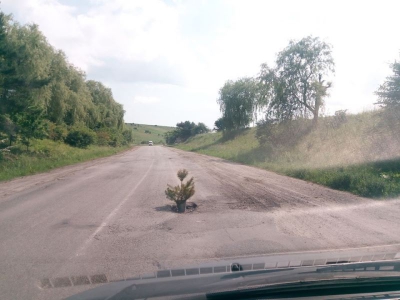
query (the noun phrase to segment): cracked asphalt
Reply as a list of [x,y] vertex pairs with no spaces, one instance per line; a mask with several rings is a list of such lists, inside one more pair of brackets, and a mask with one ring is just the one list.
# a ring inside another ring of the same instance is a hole
[[[400,199],[380,201],[362,198],[263,170],[226,161],[220,159],[160,146],[142,146],[114,156],[58,169],[45,173],[0,183],[0,299],[61,299],[90,288],[97,282],[124,279],[161,269],[226,258],[265,254],[355,248],[367,248],[373,246],[398,246],[400,242]],[[195,179],[196,192],[191,201],[198,205],[195,210],[184,214],[177,214],[171,210],[172,202],[166,199],[164,193],[167,184],[177,184],[176,171],[185,167]],[[89,279],[92,284],[75,284]]]

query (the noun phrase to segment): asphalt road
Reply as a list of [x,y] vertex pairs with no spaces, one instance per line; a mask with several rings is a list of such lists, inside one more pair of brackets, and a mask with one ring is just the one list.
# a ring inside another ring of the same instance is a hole
[[[0,183],[0,299],[61,299],[92,287],[93,285],[66,286],[72,283],[82,283],[89,278],[92,283],[122,279],[157,270],[224,258],[275,253],[334,250],[350,248],[367,249],[371,246],[398,247],[400,242],[400,200],[369,200],[258,169],[214,158],[160,146],[136,148],[115,156],[59,169],[46,173]],[[176,171],[185,167],[195,179],[196,193],[191,200],[198,205],[195,210],[182,215],[171,211],[171,202],[163,195],[167,183],[177,184]]]

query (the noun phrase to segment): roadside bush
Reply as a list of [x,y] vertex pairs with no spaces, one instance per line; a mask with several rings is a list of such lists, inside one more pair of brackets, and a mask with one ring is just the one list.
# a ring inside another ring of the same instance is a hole
[[46,125],[47,137],[52,140],[55,141],[64,141],[68,133],[67,127],[64,125],[58,125],[54,123],[50,122],[47,122]]
[[109,143],[109,145],[113,147],[117,147],[121,145],[122,143],[122,138],[120,136],[116,135],[115,136],[114,135]]
[[104,146],[108,146],[110,142],[110,136],[108,132],[102,131],[98,131],[96,132],[97,138],[97,145]]
[[354,192],[362,196],[367,197],[378,197],[387,196],[388,192],[384,180],[368,174],[358,174],[353,177],[353,188]]
[[308,173],[306,169],[299,169],[295,170],[291,170],[286,172],[286,175],[300,179],[305,180],[306,180],[307,174]]
[[304,180],[310,181],[336,189],[346,191],[365,197],[375,198],[386,197],[397,197],[400,193],[400,160],[390,160],[336,168],[318,169],[308,169],[286,170],[284,174]]
[[90,145],[95,143],[95,138],[96,136],[94,132],[86,128],[80,128],[78,129],[72,129],[68,134],[65,139],[65,143],[66,143],[71,146],[81,148],[86,148]]
[[349,190],[351,186],[352,180],[351,175],[349,174],[343,173],[339,173],[328,181],[327,184],[330,187],[335,189],[344,190]]
[[205,124],[200,122],[196,124],[194,122],[186,121],[184,122],[177,123],[176,127],[177,128],[172,131],[170,131],[166,133],[165,134],[166,143],[170,145],[177,143],[184,142],[188,140],[189,138],[194,136],[200,134],[206,133],[210,131]]
[[132,129],[125,129],[122,133],[123,138],[123,142],[124,144],[128,144],[133,142],[133,133]]
[[147,130],[145,130],[145,133],[150,134],[151,134],[151,131]]
[[115,128],[109,128],[105,127],[100,129],[96,132],[97,138],[97,144],[103,146],[108,146],[117,147],[119,146],[128,144],[125,140],[125,138],[124,133],[119,130]]

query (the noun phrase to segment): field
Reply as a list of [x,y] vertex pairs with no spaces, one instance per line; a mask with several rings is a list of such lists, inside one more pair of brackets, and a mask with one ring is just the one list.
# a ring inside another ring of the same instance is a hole
[[378,111],[350,115],[339,122],[333,117],[322,118],[317,129],[305,131],[300,129],[308,127],[300,120],[290,128],[283,126],[277,130],[273,139],[261,146],[255,136],[257,128],[251,128],[238,131],[228,136],[221,133],[212,133],[195,136],[184,143],[175,146],[181,149],[218,157],[263,168],[287,175],[328,186],[332,188],[351,192],[358,195],[375,198],[396,197],[400,194],[400,135],[398,131],[398,120],[392,120]]
[[130,123],[126,123],[126,125],[130,126],[133,130],[133,139],[134,139],[133,143],[136,144],[147,144],[149,140],[150,141],[153,141],[154,144],[164,144],[165,142],[164,134],[169,131],[173,131],[174,127],[163,126],[153,125],[149,125]]

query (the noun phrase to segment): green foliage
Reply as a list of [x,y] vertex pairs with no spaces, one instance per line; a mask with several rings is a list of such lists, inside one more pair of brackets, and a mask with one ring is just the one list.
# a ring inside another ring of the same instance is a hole
[[177,176],[182,183],[183,181],[187,176],[188,174],[188,171],[185,169],[182,169],[178,171]]
[[221,117],[215,121],[214,126],[214,130],[218,131],[219,132],[225,130],[224,121],[223,117]]
[[54,141],[64,141],[68,133],[67,126],[65,125],[57,125],[49,121],[48,121],[46,126],[47,128],[47,134],[48,138]]
[[177,123],[176,128],[174,131],[167,132],[165,135],[166,143],[170,145],[179,142],[183,142],[187,140],[189,138],[196,135],[209,132],[210,131],[205,124],[200,122],[197,124],[193,123],[195,122],[186,121],[184,122]]
[[89,129],[83,127],[81,128],[76,128],[71,130],[66,137],[65,140],[66,143],[71,146],[81,148],[87,148],[89,145],[94,144],[95,140],[95,133]]
[[236,81],[227,81],[219,92],[219,98],[217,101],[220,107],[220,111],[222,112],[223,126],[225,130],[234,130],[247,127],[252,121],[258,106],[260,96],[259,93],[259,88],[255,79],[251,78],[243,78]]
[[33,140],[29,152],[24,152],[21,145],[15,145],[7,151],[0,150],[0,156],[4,156],[0,163],[0,180],[8,180],[16,177],[34,174],[40,172],[44,172],[55,168],[73,164],[101,157],[109,156],[128,149],[128,147],[113,148],[108,146],[102,147],[93,145],[87,149],[72,147],[64,143],[57,142],[47,139],[42,140]]
[[31,144],[31,139],[36,138],[41,139],[45,137],[45,124],[43,120],[43,109],[36,107],[30,107],[25,110],[25,112],[17,115],[16,116],[17,123],[19,128],[19,132],[21,136],[22,143],[25,145],[27,150]]
[[176,143],[178,139],[178,134],[180,133],[176,130],[172,131],[165,133],[165,138],[166,142],[168,145],[172,145]]
[[123,130],[123,120],[124,112],[123,107],[114,100],[111,89],[105,87],[102,83],[90,80],[85,83],[90,93],[93,103],[96,106],[90,111],[91,115],[92,126],[88,126],[93,129],[94,127],[98,128],[103,127],[116,128],[119,130]]
[[110,134],[108,132],[99,130],[100,131],[96,131],[97,141],[97,145],[102,146],[108,146],[111,140]]
[[392,69],[393,75],[386,78],[385,84],[382,84],[376,93],[379,98],[378,104],[386,108],[400,110],[400,62],[395,62],[390,65]]
[[126,128],[122,133],[123,139],[123,143],[125,144],[129,144],[133,142],[133,130],[130,128]]
[[37,25],[21,25],[17,22],[13,21],[12,17],[0,12],[0,134],[8,136],[8,144],[21,141],[28,149],[33,139],[43,138],[45,130],[50,139],[57,141],[62,141],[68,137],[68,142],[80,147],[85,147],[94,141],[94,135],[86,132],[83,137],[78,131],[67,133],[68,128],[83,127],[96,131],[105,132],[107,134],[99,133],[100,143],[106,145],[117,146],[131,142],[132,138],[129,131],[125,131],[123,121],[124,111],[121,105],[114,100],[111,90],[98,81],[86,80],[86,74],[70,64],[62,51],[57,51],[49,44]]
[[191,132],[191,136],[192,136],[209,132],[210,130],[204,123],[200,122],[195,126],[194,126]]
[[13,142],[15,142],[17,137],[18,127],[10,118],[8,115],[1,115],[0,113],[0,135],[3,131],[7,137],[9,146],[11,146]]
[[327,96],[327,91],[331,86],[330,82],[325,82],[322,78],[334,72],[334,63],[331,53],[331,46],[317,38],[309,36],[298,41],[290,41],[289,45],[277,55],[276,67],[272,69],[266,64],[262,65],[259,77],[262,88],[262,97],[263,105],[267,107],[267,113],[269,118],[281,120],[289,120],[300,117],[308,118],[311,114],[316,125],[318,119],[320,110],[323,105],[323,98]]
[[400,194],[400,160],[395,160],[379,161],[370,163],[366,163],[343,167],[320,169],[304,169],[288,171],[285,174],[305,180],[325,185],[338,190],[348,191],[361,196],[374,198],[385,197],[394,197]]
[[167,198],[178,203],[186,201],[191,197],[193,196],[195,192],[194,183],[194,177],[190,178],[185,184],[183,181],[186,177],[188,175],[188,171],[185,169],[183,169],[178,171],[177,175],[182,184],[175,186],[168,185],[167,189],[165,190],[165,194]]

